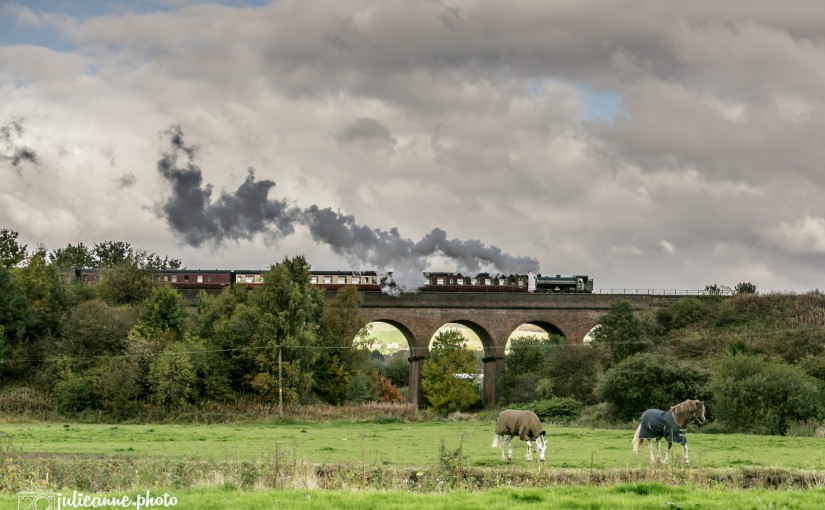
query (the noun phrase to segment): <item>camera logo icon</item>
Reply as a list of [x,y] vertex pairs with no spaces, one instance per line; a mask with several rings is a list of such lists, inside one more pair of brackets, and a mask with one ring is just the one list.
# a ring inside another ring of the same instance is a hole
[[20,492],[18,495],[18,501],[17,510],[57,510],[56,500],[58,494],[49,492]]

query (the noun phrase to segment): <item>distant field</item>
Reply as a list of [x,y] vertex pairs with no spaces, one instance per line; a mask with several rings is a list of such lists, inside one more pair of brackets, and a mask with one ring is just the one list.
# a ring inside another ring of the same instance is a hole
[[[401,332],[393,326],[385,323],[375,322],[371,324],[371,331],[369,336],[372,340],[372,347],[385,355],[408,349],[406,340]],[[441,329],[458,329],[467,340],[469,347],[475,350],[482,351],[482,344],[478,336],[467,327],[457,324],[451,324],[444,325]],[[547,333],[540,328],[530,325],[524,325],[512,335],[510,339],[520,336],[533,336],[547,338]]]

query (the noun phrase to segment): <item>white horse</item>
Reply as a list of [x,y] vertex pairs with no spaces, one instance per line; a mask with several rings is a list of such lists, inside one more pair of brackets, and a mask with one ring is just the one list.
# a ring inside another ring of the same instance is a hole
[[[689,455],[686,434],[687,425],[693,420],[699,425],[706,424],[705,407],[702,401],[696,400],[687,400],[679,404],[673,406],[667,411],[652,409],[645,411],[640,418],[640,423],[631,442],[634,452],[638,453],[644,441],[647,440],[649,449],[651,466],[655,465],[657,460],[663,464],[667,464],[672,443],[676,442],[682,445],[684,456],[683,462],[689,465]],[[664,438],[668,444],[664,458],[662,458],[660,441]],[[654,438],[656,442],[657,456],[653,455],[653,442]]]
[[[527,443],[526,459],[532,462],[532,441],[536,440],[536,447],[539,457],[539,461],[544,462],[546,449],[545,432],[536,414],[528,410],[505,410],[500,413],[496,422],[496,430],[492,444],[492,448],[501,448],[502,460],[513,459],[511,441],[513,437],[518,436]],[[504,449],[505,444],[508,450],[508,457],[505,457]]]

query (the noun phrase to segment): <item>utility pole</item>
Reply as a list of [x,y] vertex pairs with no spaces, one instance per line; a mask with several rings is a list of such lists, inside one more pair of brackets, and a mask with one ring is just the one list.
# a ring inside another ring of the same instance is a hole
[[279,415],[282,419],[283,415],[283,395],[282,372],[282,355],[281,348],[279,345],[278,368],[279,392]]

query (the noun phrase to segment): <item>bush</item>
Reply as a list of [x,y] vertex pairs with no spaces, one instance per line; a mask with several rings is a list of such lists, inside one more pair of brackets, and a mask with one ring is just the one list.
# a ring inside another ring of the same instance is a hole
[[657,320],[666,331],[681,329],[696,324],[705,322],[707,318],[710,303],[695,297],[682,297],[666,308],[661,309],[657,313]]
[[822,391],[816,379],[806,374],[802,368],[792,365],[770,361],[762,356],[728,355],[715,361],[709,388],[713,396],[713,411],[715,416],[724,422],[731,431],[766,434],[785,434],[791,425],[797,422],[820,419],[823,415]]
[[570,423],[574,426],[596,428],[611,428],[616,426],[618,422],[615,417],[616,414],[614,406],[606,402],[603,402],[598,404],[585,407],[578,416]]
[[637,419],[644,410],[653,408],[666,409],[687,399],[697,399],[704,400],[705,392],[704,388],[709,378],[706,372],[680,363],[671,357],[649,353],[640,353],[625,360],[606,372],[603,379],[596,388],[597,394],[605,401],[615,406],[618,419],[623,420]]
[[528,409],[533,411],[542,420],[547,421],[567,423],[579,416],[584,408],[583,403],[571,398],[555,398],[540,400],[518,406],[517,409]]
[[99,408],[99,396],[95,390],[96,384],[88,378],[81,375],[72,374],[57,384],[56,389],[57,404],[58,412],[63,413],[79,413],[83,411],[95,409]]

